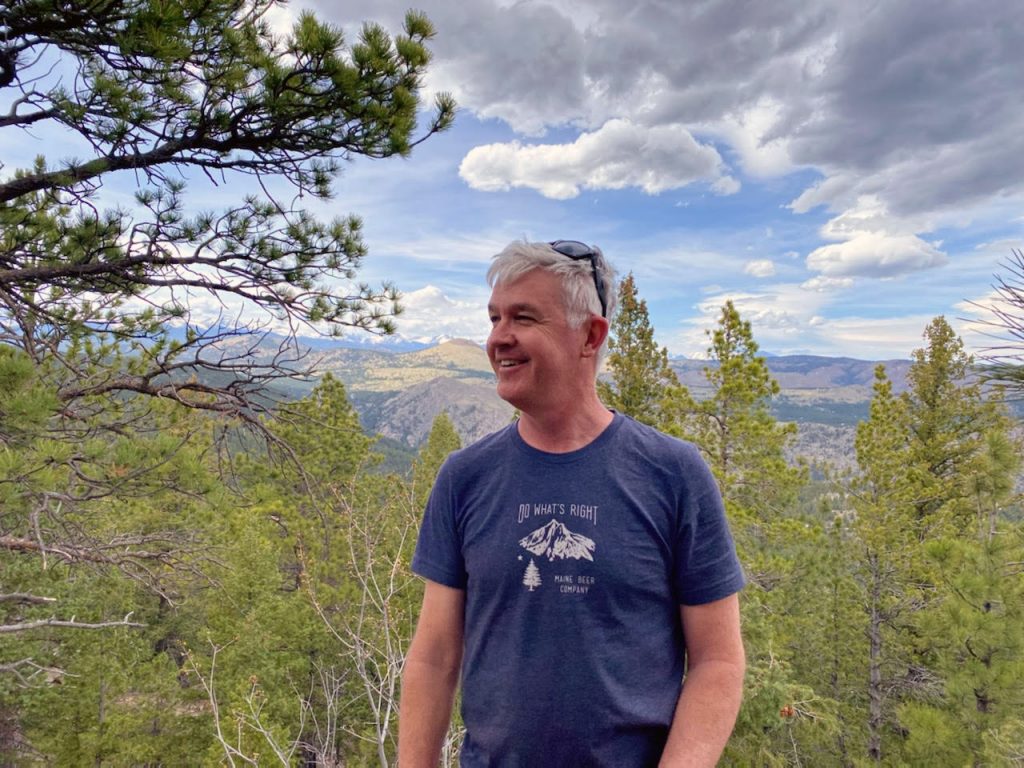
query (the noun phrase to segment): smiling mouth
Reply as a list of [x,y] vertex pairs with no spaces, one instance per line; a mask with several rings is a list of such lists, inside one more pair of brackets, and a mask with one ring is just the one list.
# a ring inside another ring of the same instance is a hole
[[524,363],[526,361],[506,360],[501,360],[498,364],[498,368],[505,369],[515,367]]

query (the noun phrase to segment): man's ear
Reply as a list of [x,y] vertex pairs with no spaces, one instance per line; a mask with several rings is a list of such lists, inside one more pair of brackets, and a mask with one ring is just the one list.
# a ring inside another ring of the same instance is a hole
[[582,357],[591,357],[596,356],[608,335],[610,329],[608,320],[592,313],[586,325],[587,333],[584,346],[582,352]]

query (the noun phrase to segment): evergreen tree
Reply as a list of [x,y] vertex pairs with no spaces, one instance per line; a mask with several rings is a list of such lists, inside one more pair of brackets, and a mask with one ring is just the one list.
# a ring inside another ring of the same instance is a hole
[[1024,677],[1024,582],[1018,577],[1024,557],[1024,540],[1020,530],[1002,529],[1001,534],[983,541],[943,539],[926,544],[926,555],[939,571],[937,586],[941,596],[919,617],[918,628],[927,642],[923,644],[928,665],[941,681],[941,695],[929,700],[908,702],[900,711],[900,722],[909,731],[907,756],[912,762],[951,765],[986,765],[993,735],[1020,723],[1020,714],[1024,705],[1024,690],[1019,683]]
[[413,485],[417,507],[422,509],[425,505],[431,489],[442,464],[450,453],[461,448],[461,440],[449,416],[443,410],[435,417],[427,440],[421,449],[413,465]]
[[[162,3],[127,0],[87,4],[11,3],[0,7],[0,89],[18,94],[0,130],[23,132],[28,126],[51,127],[83,139],[84,159],[46,161],[8,171],[0,180],[0,333],[9,396],[31,410],[18,423],[33,424],[41,451],[18,454],[26,463],[6,487],[17,498],[0,518],[0,552],[5,558],[64,553],[66,562],[126,565],[144,551],[167,561],[166,551],[121,530],[119,554],[111,561],[90,517],[91,501],[144,495],[146,483],[192,496],[202,472],[174,470],[177,449],[209,428],[168,426],[174,406],[208,412],[225,427],[243,424],[275,440],[261,416],[273,407],[265,387],[278,379],[302,376],[308,363],[288,340],[269,354],[261,327],[272,318],[331,331],[354,327],[387,332],[396,294],[352,283],[365,252],[355,217],[323,224],[306,213],[304,203],[282,199],[294,192],[326,199],[342,157],[406,154],[412,146],[431,25],[421,14],[409,13],[404,33],[391,38],[380,26],[366,25],[359,40],[348,46],[341,32],[304,12],[289,36],[272,35],[266,17],[272,0]],[[256,176],[260,190],[276,189],[282,200],[249,193],[220,213],[186,211],[183,170],[219,178]],[[135,207],[104,208],[103,183],[126,169],[140,182]],[[214,325],[192,315],[189,296],[196,291],[212,295],[230,310]],[[425,133],[441,130],[451,122],[453,104],[443,96]],[[26,448],[34,439],[25,431],[3,438],[5,447]],[[36,395],[24,395],[23,377]],[[236,439],[236,428],[219,433]]]
[[[366,25],[360,39],[349,47],[340,31],[303,12],[289,36],[273,35],[265,18],[274,0],[161,3],[129,0],[87,4],[17,2],[0,7],[6,87],[23,93],[1,125],[5,132],[51,126],[83,139],[86,159],[49,162],[42,157],[0,179],[0,329],[5,339],[37,360],[65,361],[67,370],[57,389],[67,407],[87,395],[155,395],[248,420],[267,406],[256,394],[269,380],[303,373],[305,361],[287,344],[263,366],[248,361],[244,346],[229,353],[214,348],[222,341],[247,337],[254,348],[260,337],[251,335],[270,317],[337,333],[350,326],[388,332],[397,294],[352,283],[365,252],[357,218],[318,222],[290,192],[327,199],[340,160],[355,155],[382,157],[410,152],[432,27],[421,14],[409,13],[404,34],[391,38],[379,25]],[[182,171],[213,177],[258,178],[260,190],[277,189],[279,199],[249,193],[222,212],[187,212]],[[104,208],[100,190],[107,177],[129,169],[140,181],[135,207]],[[193,315],[189,297],[196,292],[211,294],[228,309],[214,325]],[[442,96],[426,134],[446,128],[454,115],[451,100]],[[129,371],[116,367],[112,356],[124,346],[136,361]],[[70,89],[59,76],[64,70],[76,73]]]
[[1004,274],[997,277],[994,289],[996,300],[990,305],[984,306],[995,318],[986,324],[999,342],[988,349],[984,357],[986,365],[980,372],[986,381],[999,383],[1018,396],[1024,389],[1024,368],[1021,364],[1022,343],[1024,339],[1024,250],[1013,249],[1009,260],[1002,265]]
[[[337,382],[326,381],[316,395],[336,411],[304,404],[278,410],[267,385],[306,374],[309,363],[289,338],[279,345],[265,332],[271,322],[337,333],[350,328],[389,332],[398,294],[389,284],[377,289],[355,282],[365,250],[355,216],[322,223],[306,212],[305,196],[327,199],[342,158],[404,155],[412,149],[432,27],[420,13],[407,14],[404,32],[393,37],[373,23],[350,45],[340,31],[303,12],[289,35],[273,35],[266,17],[273,0],[63,3],[44,1],[0,5],[0,90],[11,97],[0,131],[48,128],[79,138],[80,160],[37,159],[0,177],[0,618],[0,689],[67,673],[60,706],[50,706],[57,689],[24,689],[15,726],[53,762],[193,762],[204,746],[178,760],[166,733],[195,734],[175,712],[202,712],[183,660],[211,639],[219,644],[223,691],[242,708],[256,670],[273,696],[263,713],[277,733],[300,737],[302,718],[287,719],[295,690],[309,690],[313,660],[323,661],[333,639],[301,590],[303,553],[309,553],[312,574],[336,590],[337,605],[352,605],[357,568],[349,556],[348,580],[337,567],[352,540],[333,501],[369,459],[369,447]],[[186,182],[246,180],[247,191],[218,211],[197,211],[187,205]],[[216,473],[229,453],[250,450],[230,480],[251,496],[229,498]],[[110,206],[102,188],[115,178],[138,181],[134,204]],[[195,292],[214,297],[227,309],[214,324],[192,312]],[[454,105],[442,95],[423,137],[450,125]],[[377,487],[362,490],[359,509],[376,512],[386,495]],[[408,527],[407,502],[400,522],[382,526],[390,546]],[[274,460],[283,455],[306,462],[303,471],[286,471]],[[154,713],[151,734],[164,733],[164,748],[144,734],[143,717]],[[241,427],[257,432],[267,443],[247,443]],[[72,632],[109,626],[132,626],[101,633]],[[213,755],[222,748],[207,728]],[[350,744],[337,746],[362,763]]]
[[[909,431],[910,461],[921,469],[920,494],[915,504],[921,539],[947,529],[965,533],[989,524],[988,517],[980,521],[976,504],[979,479],[985,475],[1005,489],[1005,482],[985,470],[995,468],[991,462],[998,455],[1007,456],[989,440],[1000,440],[995,435],[1007,433],[1008,425],[999,403],[985,397],[978,379],[972,375],[973,359],[965,353],[963,344],[944,318],[940,316],[930,322],[924,331],[925,347],[915,350],[908,376],[908,390],[901,396],[906,406]],[[1015,467],[1010,465],[1002,467],[1004,477],[1011,477]]]
[[[830,705],[798,678],[791,659],[785,651],[787,628],[782,619],[809,586],[807,568],[808,527],[795,515],[796,494],[806,475],[802,468],[789,466],[784,450],[795,435],[795,426],[779,424],[769,412],[769,400],[780,391],[755,343],[750,323],[742,320],[731,301],[723,307],[716,329],[710,332],[709,364],[704,370],[711,394],[691,407],[691,416],[672,428],[690,437],[702,451],[719,483],[741,559],[751,583],[741,602],[748,666],[744,703],[728,756],[736,765],[781,763],[783,754],[795,750],[794,760],[806,759],[801,732],[811,723],[834,723]],[[793,708],[794,717],[779,715],[786,707]]]
[[708,350],[710,364],[703,370],[712,394],[698,404],[693,429],[693,439],[702,449],[721,486],[726,500],[764,515],[776,515],[785,510],[794,500],[796,490],[804,479],[804,472],[788,465],[784,451],[796,434],[795,424],[779,424],[769,412],[769,402],[780,391],[754,339],[750,323],[742,320],[731,300],[724,305],[716,328],[710,334],[712,343]]
[[608,358],[610,381],[598,381],[598,392],[605,405],[650,425],[666,428],[675,416],[670,415],[669,403],[673,403],[671,415],[685,410],[688,403],[688,395],[669,364],[666,347],[659,348],[654,340],[654,330],[650,323],[646,302],[639,297],[634,278],[631,272],[619,284],[618,309],[611,325]]
[[[906,401],[895,396],[883,365],[877,366],[869,419],[858,426],[855,447],[860,474],[853,483],[851,497],[856,516],[852,528],[855,537],[851,542],[851,566],[859,590],[860,624],[868,641],[863,667],[866,686],[863,698],[868,703],[861,730],[866,734],[866,756],[873,761],[882,761],[895,727],[896,692],[900,690],[900,676],[913,665],[907,630],[912,614],[924,599],[916,576],[919,572],[914,506],[924,469],[916,465],[907,440],[910,425]],[[925,682],[927,677],[913,675],[914,680]]]
[[[985,709],[984,701],[992,688],[991,663],[948,665],[950,658],[967,658],[966,646],[956,646],[957,631],[938,632],[941,616],[966,615],[960,601],[983,606],[989,598],[966,598],[979,584],[952,578],[939,565],[956,561],[948,552],[980,547],[969,561],[982,572],[999,570],[988,560],[999,509],[1007,502],[1020,461],[999,399],[986,399],[978,382],[970,380],[971,361],[947,322],[939,316],[925,328],[926,346],[916,351],[908,377],[908,391],[897,397],[880,366],[869,420],[858,427],[856,446],[860,474],[851,486],[855,514],[852,564],[861,592],[864,627],[869,641],[866,669],[868,683],[867,748],[869,757],[877,761],[894,752],[914,761],[961,762],[968,754],[976,761],[984,750],[983,730],[968,710]],[[950,695],[956,688],[973,690],[980,698],[969,703]],[[995,611],[978,618],[1002,633],[1001,617]],[[981,648],[985,634],[979,625],[973,641]],[[966,538],[980,540],[980,545],[959,543]]]

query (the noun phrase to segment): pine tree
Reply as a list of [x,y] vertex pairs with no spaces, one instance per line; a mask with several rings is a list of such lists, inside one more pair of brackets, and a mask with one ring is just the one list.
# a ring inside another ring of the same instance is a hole
[[907,703],[900,711],[900,722],[909,733],[906,755],[911,762],[950,765],[985,765],[992,735],[1018,722],[1024,703],[1024,690],[1019,683],[1024,676],[1024,584],[1019,575],[1024,558],[1024,542],[1020,529],[1003,529],[1000,534],[984,541],[940,539],[926,544],[925,554],[940,574],[936,585],[940,595],[918,618],[918,629],[927,640],[923,651],[929,667],[942,680],[942,697],[931,701]]
[[1021,364],[1022,343],[1024,339],[1024,250],[1012,249],[1010,259],[1003,264],[1003,274],[997,276],[994,286],[995,302],[982,308],[990,312],[994,319],[986,323],[994,339],[999,340],[982,356],[986,364],[979,373],[986,381],[999,383],[1018,396],[1024,389],[1024,368]]
[[[947,663],[970,655],[966,645],[956,646],[957,631],[938,631],[939,618],[957,612],[965,621],[970,609],[960,601],[982,606],[988,598],[965,598],[975,588],[942,572],[955,559],[948,554],[970,548],[990,549],[999,509],[1008,499],[1019,462],[1000,403],[985,397],[978,382],[970,380],[971,361],[947,322],[939,316],[925,330],[926,347],[915,351],[906,392],[896,397],[882,367],[877,372],[870,418],[858,427],[856,446],[859,474],[850,488],[857,516],[853,526],[852,561],[861,591],[864,627],[870,643],[866,665],[868,683],[867,744],[869,758],[877,760],[905,749],[904,758],[920,762],[961,762],[970,754],[976,761],[983,750],[983,738],[967,724],[975,720],[968,710],[984,709],[990,664]],[[956,686],[969,688],[981,697],[967,703],[949,695]],[[981,572],[994,570],[978,552],[971,563]],[[978,617],[1002,630],[998,613]],[[982,647],[984,633],[979,623],[973,642]],[[978,539],[980,546],[963,542]]]
[[440,412],[435,418],[426,442],[421,449],[413,465],[413,487],[415,492],[417,508],[421,508],[425,505],[431,489],[442,464],[450,453],[461,448],[461,440],[449,416],[444,412]]
[[716,328],[710,332],[709,364],[703,369],[711,394],[696,404],[680,430],[701,449],[721,488],[738,551],[751,583],[741,603],[748,663],[747,687],[731,753],[737,764],[761,764],[781,759],[780,754],[797,749],[796,760],[800,760],[797,722],[778,713],[800,701],[807,718],[823,723],[834,721],[828,704],[797,677],[792,661],[784,651],[787,628],[782,617],[797,603],[804,589],[811,587],[805,577],[808,529],[795,515],[796,492],[804,481],[805,471],[788,464],[784,450],[795,435],[795,426],[779,424],[769,412],[769,401],[780,391],[756,345],[750,323],[743,320],[730,301],[723,308]]
[[998,456],[1008,459],[1008,452],[996,445],[1008,432],[1009,425],[998,401],[985,397],[980,381],[973,374],[973,359],[965,353],[963,343],[942,316],[931,321],[924,331],[925,346],[915,350],[908,376],[908,390],[902,395],[911,432],[908,437],[911,461],[922,469],[920,494],[915,504],[921,538],[947,530],[963,533],[976,532],[989,524],[988,515],[980,520],[977,505],[980,482],[994,483],[1003,489],[1015,470],[1012,464],[1003,466],[994,476],[990,471],[999,467],[991,462]]
[[896,396],[882,365],[876,368],[874,390],[869,419],[858,426],[855,447],[860,474],[853,483],[851,496],[856,517],[852,527],[855,537],[851,542],[851,566],[859,588],[860,622],[868,641],[867,658],[863,660],[867,707],[863,720],[867,757],[874,761],[882,760],[895,723],[895,707],[898,703],[890,693],[900,688],[898,676],[913,665],[906,632],[911,612],[917,609],[923,597],[916,578],[918,554],[915,550],[914,502],[924,470],[916,464],[908,443],[910,426],[906,401]]
[[[605,405],[650,425],[667,428],[676,414],[686,408],[678,402],[688,403],[688,395],[669,364],[666,347],[659,348],[654,340],[654,330],[650,323],[646,301],[639,297],[634,278],[631,272],[620,282],[617,312],[612,323],[607,362],[610,369],[610,381],[598,381],[598,392]],[[676,403],[670,414],[669,402]]]
[[[273,35],[265,18],[272,0],[162,3],[130,0],[84,4],[21,2],[0,6],[2,49],[0,88],[19,94],[0,130],[23,132],[29,126],[63,129],[82,140],[87,156],[81,160],[37,161],[0,179],[0,337],[30,365],[36,386],[52,400],[44,431],[58,445],[45,466],[80,473],[78,449],[151,429],[150,409],[163,412],[168,404],[209,413],[229,428],[220,433],[234,440],[240,423],[275,441],[262,416],[274,410],[267,388],[279,380],[304,376],[309,360],[287,339],[274,352],[264,326],[272,320],[334,332],[351,327],[388,332],[397,294],[352,283],[365,253],[357,218],[318,222],[294,194],[327,198],[341,158],[405,154],[412,148],[432,26],[421,14],[409,13],[404,32],[393,38],[377,25],[369,24],[352,46],[339,31],[304,12],[288,36]],[[90,528],[70,518],[72,502],[24,504],[28,516],[2,519],[0,548],[13,554],[59,546],[89,560]],[[277,189],[282,199],[249,192],[220,212],[187,210],[182,169],[200,176],[260,181],[249,188]],[[124,169],[138,179],[136,206],[104,207],[103,182]],[[230,310],[216,323],[192,314],[190,296],[195,290],[214,297]],[[91,497],[114,494],[123,480],[92,471],[81,476]],[[453,104],[441,96],[427,136],[451,123]],[[39,546],[27,549],[20,543],[33,515],[38,516]],[[149,477],[167,461],[157,454]]]
[[[335,333],[351,327],[389,332],[398,294],[389,286],[376,290],[353,282],[365,253],[357,217],[320,222],[308,213],[302,196],[327,199],[342,158],[405,155],[412,149],[432,26],[422,14],[408,13],[404,33],[392,38],[379,25],[366,25],[358,42],[347,44],[341,31],[303,12],[289,36],[272,35],[266,17],[274,0],[160,3],[128,0],[81,4],[21,2],[0,6],[5,87],[31,95],[16,99],[0,130],[22,132],[29,126],[60,129],[80,138],[87,156],[81,160],[37,161],[0,179],[0,327],[4,338],[38,361],[67,361],[58,394],[71,412],[75,401],[90,395],[173,397],[182,404],[247,419],[267,408],[256,392],[275,378],[301,375],[309,365],[288,343],[263,366],[246,359],[271,318]],[[213,178],[258,179],[248,188],[277,189],[278,199],[249,192],[220,212],[188,210],[182,171]],[[139,180],[135,207],[105,207],[101,189],[106,178],[126,169]],[[196,292],[212,295],[227,309],[216,323],[194,316],[190,296]],[[425,134],[443,130],[453,119],[453,103],[442,95]],[[131,370],[115,367],[115,355],[124,350],[135,360]],[[217,345],[241,337],[250,345],[224,353]],[[75,71],[72,88],[59,76],[61,71]]]
[[804,482],[805,472],[788,464],[784,451],[796,434],[795,424],[779,424],[769,412],[769,403],[779,392],[779,386],[770,373],[753,335],[750,323],[742,320],[731,300],[723,306],[718,325],[710,334],[712,343],[708,350],[710,364],[703,370],[712,394],[697,406],[691,437],[701,448],[720,483],[725,500],[765,516],[777,515],[793,503],[797,488]]
[[[60,711],[63,720],[31,722],[34,736],[49,728],[48,761],[142,764],[177,755],[130,753],[111,722],[125,715],[132,692],[121,673],[140,659],[166,662],[197,625],[237,650],[222,655],[224,679],[243,687],[255,670],[283,695],[266,713],[281,730],[295,690],[309,690],[311,660],[329,644],[308,630],[316,617],[299,599],[301,544],[328,573],[324,580],[352,598],[352,583],[331,569],[345,550],[332,493],[353,482],[369,448],[337,382],[326,381],[316,395],[339,405],[336,413],[307,404],[278,410],[276,383],[308,374],[310,361],[289,337],[279,344],[267,327],[389,331],[398,308],[394,287],[370,288],[355,279],[366,252],[356,216],[321,222],[308,212],[308,198],[327,199],[342,159],[406,155],[414,145],[432,26],[422,14],[408,13],[403,32],[393,37],[372,23],[350,44],[339,30],[303,12],[289,35],[273,34],[266,17],[273,0],[57,3],[46,0],[0,4],[0,88],[9,107],[0,131],[75,136],[79,160],[38,157],[0,176],[0,557],[1,687],[49,665],[97,662],[61,690],[104,694],[107,726],[84,718],[86,698],[69,695],[60,708],[37,705],[58,692],[42,691],[19,712]],[[190,207],[185,185],[212,182],[243,181],[245,188],[216,211]],[[454,104],[444,95],[422,125],[424,138],[450,125]],[[93,642],[66,637],[55,621],[76,627],[132,626],[97,634]],[[193,294],[212,296],[226,311],[215,322],[194,313]],[[116,179],[137,185],[134,203],[115,205],[105,190]],[[172,632],[170,602],[195,610]],[[253,451],[234,476],[224,458],[246,449]],[[362,511],[378,511],[383,492],[367,488]],[[308,462],[300,473],[269,461],[283,455]],[[390,546],[411,515],[382,528]],[[223,481],[245,484],[250,496],[228,497]],[[20,632],[27,620],[51,622],[45,632]],[[174,679],[150,686],[150,691],[182,688]],[[262,437],[261,445],[248,443],[243,426]],[[202,600],[193,580],[206,574]],[[290,651],[270,653],[271,638]],[[118,667],[101,679],[102,662]],[[118,651],[105,659],[100,642]]]

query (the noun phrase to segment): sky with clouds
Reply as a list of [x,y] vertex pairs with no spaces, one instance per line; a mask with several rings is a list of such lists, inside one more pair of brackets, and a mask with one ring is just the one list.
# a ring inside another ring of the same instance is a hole
[[[903,0],[650,1],[620,0],[420,0],[437,29],[427,90],[452,92],[461,107],[454,128],[421,144],[408,159],[346,163],[332,202],[316,207],[322,215],[362,215],[369,253],[360,276],[371,281],[394,280],[406,296],[398,331],[411,339],[453,336],[482,340],[487,332],[485,270],[490,257],[512,239],[577,239],[600,245],[620,273],[633,272],[660,342],[674,355],[702,356],[722,303],[733,300],[765,351],[884,359],[910,356],[930,318],[943,313],[977,352],[987,343],[968,323],[992,297],[993,275],[1024,239],[1024,4],[1017,0],[986,2]],[[294,0],[274,18],[281,25],[307,7],[356,37],[361,20],[373,20],[397,31],[408,0]]]

